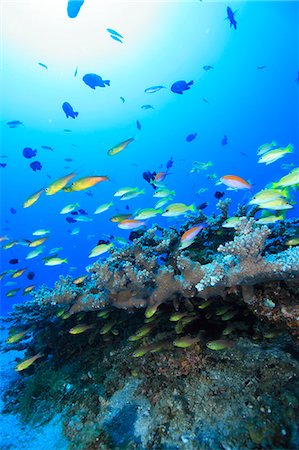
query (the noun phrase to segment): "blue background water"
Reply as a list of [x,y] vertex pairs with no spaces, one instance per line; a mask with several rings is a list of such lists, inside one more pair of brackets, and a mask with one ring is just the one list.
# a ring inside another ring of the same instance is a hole
[[[1,281],[1,314],[8,312],[14,303],[28,299],[20,294],[9,299],[3,294],[14,287],[23,288],[33,283],[52,285],[59,275],[70,273],[75,277],[85,273],[85,267],[96,259],[87,258],[90,251],[105,234],[128,237],[130,232],[121,230],[108,219],[118,212],[127,212],[124,206],[129,205],[131,212],[141,207],[152,207],[156,203],[151,186],[142,179],[144,170],[162,170],[171,156],[175,163],[166,181],[167,186],[176,191],[175,202],[197,203],[209,202],[206,213],[214,212],[217,199],[213,196],[216,190],[224,191],[234,200],[230,209],[231,216],[238,203],[249,201],[249,191],[226,191],[225,185],[215,186],[215,181],[206,179],[209,173],[238,175],[252,182],[254,192],[287,173],[280,165],[298,161],[299,87],[297,83],[299,45],[298,32],[299,2],[234,2],[228,3],[236,13],[237,29],[231,28],[226,17],[226,2],[102,2],[86,0],[77,18],[71,20],[66,13],[66,1],[6,2],[2,4],[1,109],[1,157],[0,162],[8,165],[1,169],[1,235],[7,234],[10,239],[33,239],[32,232],[42,227],[52,230],[42,255],[32,260],[24,260],[30,249],[20,245],[1,252],[1,270],[28,267],[27,272],[18,279],[15,286],[3,286],[12,279],[7,276]],[[22,204],[31,194],[73,170],[80,175],[108,175],[112,180],[89,189],[90,197],[84,192],[43,196],[30,208],[23,209]],[[257,147],[274,139],[283,146],[291,142],[296,152],[268,166],[257,163]],[[59,212],[66,204],[77,202],[94,218],[91,223],[69,224]],[[146,190],[146,195],[124,202],[113,197],[114,191],[123,186],[138,186]],[[59,256],[68,258],[69,264],[53,267],[44,266],[42,259],[52,247],[63,247]],[[110,87],[91,89],[81,80],[85,73],[96,73],[112,82]],[[131,137],[137,138],[124,151],[113,157],[107,156],[107,150],[116,144]],[[170,87],[177,80],[194,81],[194,85],[181,96],[171,92]],[[213,167],[198,174],[190,174],[192,161],[213,161]],[[61,106],[67,100],[79,114],[76,119],[66,118]],[[173,221],[159,217],[148,220],[148,225],[155,222],[166,226],[180,224],[185,218]],[[92,215],[97,206],[113,200],[115,206],[103,214]],[[105,28],[115,29],[124,37],[123,44],[111,39]],[[30,160],[22,156],[23,147],[37,148],[37,157]],[[147,87],[160,84],[167,88],[150,95],[144,92]],[[41,161],[42,171],[33,172],[28,165],[35,160]],[[25,125],[12,129],[5,123],[19,119]],[[185,137],[191,133],[197,133],[197,138],[189,144]],[[35,271],[35,279],[31,282],[25,276],[29,270]],[[72,237],[69,231],[79,225],[80,234]],[[20,260],[16,267],[7,262],[14,257]],[[141,110],[143,104],[151,104],[155,109]],[[223,135],[228,136],[228,145],[221,146]],[[199,195],[195,192],[206,186],[209,190]],[[51,146],[55,152],[42,149],[41,145]],[[139,132],[136,127],[136,119],[143,125]],[[203,65],[210,65],[214,68],[205,72]],[[16,214],[11,214],[10,207],[16,208]],[[47,64],[47,70],[37,63]],[[70,272],[70,266],[78,269]]]

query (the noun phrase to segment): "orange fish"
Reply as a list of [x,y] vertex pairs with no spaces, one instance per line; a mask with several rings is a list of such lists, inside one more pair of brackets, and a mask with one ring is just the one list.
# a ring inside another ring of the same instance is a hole
[[238,176],[232,175],[225,175],[220,178],[220,179],[222,183],[231,188],[236,189],[250,189],[253,187],[247,181]]
[[125,220],[122,220],[122,221],[118,223],[118,227],[122,229],[125,229],[130,230],[140,228],[140,227],[145,225],[145,223],[141,221],[133,219],[129,219]]
[[27,269],[28,268],[23,268],[25,269],[21,269],[14,272],[11,276],[11,278],[17,278],[21,276]]
[[160,172],[156,174],[154,179],[154,183],[158,183],[163,181],[167,175],[167,174],[166,170],[165,172]]
[[71,184],[70,189],[72,191],[79,191],[87,189],[91,187],[100,182],[107,181],[109,177],[105,176],[89,176],[78,179]]
[[205,228],[204,225],[201,224],[201,225],[194,227],[193,227],[188,230],[181,236],[180,241],[182,243],[186,242],[187,241],[194,240],[198,233],[204,228]]

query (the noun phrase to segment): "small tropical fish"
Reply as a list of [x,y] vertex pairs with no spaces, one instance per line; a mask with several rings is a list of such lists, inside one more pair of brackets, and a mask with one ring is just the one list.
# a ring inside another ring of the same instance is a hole
[[25,360],[18,364],[17,365],[15,368],[16,371],[22,371],[26,369],[32,365],[36,360],[44,356],[42,353],[39,353]]
[[131,214],[117,214],[119,215],[115,215],[110,218],[110,220],[111,222],[118,223],[128,219],[131,218]]
[[14,258],[10,260],[9,259],[9,263],[13,265],[16,264],[18,264],[19,260],[15,258]]
[[181,247],[182,245],[185,249],[188,242],[190,246],[191,245],[198,234],[205,226],[202,224],[197,226],[196,226],[189,229],[185,232],[183,234],[180,239]]
[[184,312],[177,312],[171,315],[169,319],[169,321],[174,322],[180,321],[180,320],[188,314],[187,311],[182,311]]
[[130,138],[120,143],[108,150],[107,154],[110,156],[113,156],[117,154],[126,148],[130,143],[134,141],[134,138]]
[[15,288],[17,289],[13,289],[7,292],[6,295],[8,297],[14,297],[20,289],[21,288]]
[[214,68],[212,67],[214,66],[206,65],[204,67],[203,65],[203,70],[208,71]]
[[162,209],[146,208],[142,209],[137,211],[134,216],[134,220],[147,220],[147,219],[155,217],[157,214],[162,213]]
[[120,197],[129,192],[135,192],[139,190],[139,188],[137,187],[131,188],[133,187],[123,187],[125,188],[121,188],[117,190],[114,194],[115,197]]
[[36,236],[43,236],[50,233],[50,230],[48,229],[39,229],[35,231],[31,234],[33,235]]
[[14,121],[7,122],[6,124],[7,124],[9,128],[16,128],[21,125],[23,125],[23,122],[22,122],[18,120],[14,120]]
[[91,187],[100,182],[107,181],[109,177],[105,176],[87,176],[79,179],[73,182],[70,187],[71,191],[79,191],[87,189]]
[[162,198],[156,202],[155,207],[155,209],[159,209],[166,205],[170,200],[171,202],[172,197],[164,197],[166,198]]
[[185,81],[183,79],[172,84],[171,89],[172,92],[179,94],[183,94],[183,92],[190,89],[190,85],[191,87],[194,83],[195,82],[191,81],[188,83]]
[[47,235],[46,237],[39,238],[32,241],[27,245],[30,247],[36,247],[41,245],[48,239]]
[[6,250],[11,248],[17,244],[18,244],[18,241],[14,240],[15,241],[12,241],[8,243],[3,246],[2,247],[3,250]]
[[146,93],[154,93],[160,91],[160,90],[165,88],[165,86],[159,85],[157,86],[152,86],[148,88],[147,88],[143,91]]
[[221,141],[222,146],[224,146],[228,144],[228,139],[226,135],[225,134]]
[[258,163],[264,163],[267,165],[272,163],[281,158],[286,154],[294,152],[293,151],[293,147],[290,143],[289,145],[283,148],[276,148],[265,153],[259,158]]
[[39,198],[44,191],[44,189],[42,189],[38,191],[30,196],[23,204],[23,208],[26,208],[32,206]]
[[185,336],[174,340],[173,343],[176,347],[183,348],[187,348],[193,345],[199,341],[199,337],[192,338],[189,336]]
[[233,311],[228,311],[223,314],[221,318],[224,322],[225,321],[232,319],[236,314],[237,316],[238,312],[237,310],[231,310]]
[[203,303],[199,305],[198,306],[199,309],[205,309],[212,304],[212,300],[210,299],[208,300],[207,300]]
[[127,240],[121,237],[116,237],[115,240],[117,242],[120,244],[125,245],[127,244]]
[[230,27],[232,27],[233,26],[236,31],[237,25],[237,23],[234,16],[235,16],[236,12],[233,12],[231,8],[228,5],[227,10],[227,18],[225,19],[228,19],[230,23]]
[[73,283],[76,285],[83,283],[83,282],[86,278],[88,275],[84,275],[84,276],[77,277],[77,278],[73,280]]
[[281,165],[281,169],[286,170],[292,169],[295,165],[293,164],[295,163],[291,163],[289,164],[283,164]]
[[207,170],[208,168],[213,166],[213,163],[211,161],[205,162],[207,163],[203,162],[194,161],[192,164],[192,169],[191,167],[190,173],[195,173],[199,172],[203,170]]
[[218,340],[211,341],[206,344],[209,349],[214,350],[222,350],[230,348],[235,344],[231,341],[225,340],[220,340],[222,339]]
[[273,201],[281,197],[285,197],[289,196],[287,190],[277,189],[265,189],[261,191],[260,191],[254,195],[252,199],[249,202],[249,204],[257,205],[261,205],[270,201]]
[[241,217],[233,217],[229,218],[223,222],[222,227],[227,228],[234,228],[240,223]]
[[118,227],[122,229],[131,230],[133,230],[141,227],[147,225],[143,222],[138,220],[132,219],[126,219],[119,222],[118,223]]
[[47,64],[46,66],[44,63],[39,62],[38,65],[39,65],[44,68],[48,70]]
[[240,177],[239,176],[231,175],[225,175],[220,178],[220,179],[223,184],[234,189],[250,189],[253,187],[249,183]]
[[188,211],[195,212],[197,211],[196,206],[193,204],[188,206],[182,203],[173,203],[175,204],[168,205],[165,210],[161,215],[167,217],[176,217],[180,215],[186,214]]
[[93,219],[84,215],[80,215],[82,216],[76,216],[76,221],[81,222],[89,222],[93,221]]
[[264,69],[267,67],[264,65],[260,66],[257,66],[257,69],[260,70]]
[[103,204],[97,208],[96,209],[94,212],[94,214],[99,214],[106,211],[112,206],[113,206],[113,202],[111,200],[111,202]]
[[124,102],[125,104],[125,98],[124,97],[120,97],[120,98],[123,104]]
[[95,324],[79,324],[73,327],[69,330],[69,333],[75,335],[83,333],[88,330],[92,329],[95,325]]
[[75,203],[73,204],[69,204],[62,208],[60,212],[60,214],[67,214],[73,211],[77,208],[79,207],[79,203]]
[[146,308],[145,312],[145,316],[148,320],[150,318],[157,312],[158,308],[161,305],[158,303],[156,304],[150,305]]
[[285,242],[285,245],[290,246],[294,246],[299,245],[299,237],[295,237],[291,238]]
[[0,236],[0,242],[2,242],[9,239],[5,234],[4,236]]
[[136,123],[137,129],[140,130],[141,130],[141,124],[137,119]]
[[144,104],[146,105],[142,105],[141,108],[142,109],[146,110],[150,109],[154,109],[154,107],[153,106],[149,104]]
[[160,198],[165,198],[170,196],[174,196],[175,195],[175,191],[174,190],[170,190],[166,188],[159,188],[154,192],[153,197]]
[[103,254],[109,251],[109,249],[113,247],[113,244],[111,243],[107,244],[101,244],[94,247],[91,251],[89,255],[89,257],[95,257]]
[[36,156],[37,152],[37,150],[36,149],[32,150],[34,149],[27,147],[23,149],[23,153],[22,151],[24,157],[28,159],[32,159],[31,158]]
[[41,247],[39,248],[38,248],[28,253],[26,257],[24,258],[27,259],[32,259],[36,257],[41,253],[43,252],[43,248]]
[[187,142],[191,142],[196,138],[197,134],[198,133],[193,133],[195,134],[191,134],[187,135],[186,140]]
[[66,114],[66,118],[70,117],[74,119],[78,116],[79,113],[74,111],[72,106],[68,102],[64,102],[62,105],[62,108],[65,114]]
[[299,184],[299,167],[297,167],[294,169],[288,174],[282,177],[279,181],[272,184],[273,189],[274,188],[279,187],[284,187],[295,186]]
[[87,85],[91,88],[94,89],[97,87],[103,87],[110,86],[110,80],[103,80],[99,75],[92,73],[87,73],[89,74],[85,74],[82,79],[86,85]]
[[35,172],[40,170],[42,169],[42,165],[39,161],[35,161],[30,164],[31,169]]
[[45,145],[41,145],[41,148],[44,149],[49,150],[53,152],[54,151],[52,147]]
[[76,227],[78,228],[74,228],[70,233],[72,235],[78,235],[80,231],[80,228]]
[[20,269],[16,271],[13,274],[12,272],[11,278],[17,278],[21,276],[27,269],[28,268],[22,268],[24,269]]
[[6,339],[6,343],[9,344],[15,343],[21,340],[30,330],[26,330],[24,331],[18,332],[11,335]]
[[64,188],[69,181],[71,179],[76,175],[75,173],[71,173],[67,175],[60,178],[59,178],[49,185],[45,190],[46,195],[53,195],[55,194]]
[[32,280],[35,276],[34,272],[30,271],[27,275],[27,278],[30,280]]
[[121,34],[114,30],[109,28],[106,29],[109,34],[120,37],[120,38],[124,38],[123,37]]
[[78,66],[77,66],[74,73],[74,77],[76,77],[78,72]]
[[51,258],[47,258],[47,260],[43,263],[47,266],[55,266],[60,265],[64,263],[66,263],[67,265],[68,261],[67,258],[62,259],[62,258],[57,257],[53,257]]
[[269,216],[264,216],[255,221],[257,222],[256,223],[263,225],[272,224],[276,223],[278,221],[284,220],[284,216],[282,215],[267,215]]
[[132,342],[139,340],[150,334],[150,333],[154,327],[154,324],[147,324],[137,330],[134,335],[132,335],[127,339]]
[[113,321],[111,321],[107,323],[99,330],[101,331],[99,331],[101,335],[107,334],[112,329],[115,324],[115,322]]
[[24,289],[22,295],[26,295],[32,291],[35,287],[35,285],[31,285],[25,288]]
[[135,198],[140,195],[143,194],[145,194],[145,192],[142,188],[142,190],[130,191],[124,194],[120,197],[120,200],[127,200]]
[[112,39],[121,43],[123,43],[123,42],[119,37],[112,35],[109,36],[112,38]]
[[267,143],[263,144],[258,148],[257,155],[260,156],[269,151],[273,149],[277,146],[277,143],[274,141],[270,142],[272,143]]
[[272,210],[281,210],[292,209],[293,207],[292,205],[288,203],[285,199],[281,198],[277,198],[276,200],[273,200],[269,202],[265,202],[260,205],[260,208]]
[[51,255],[55,253],[57,253],[63,249],[63,247],[55,247],[53,248],[49,251],[50,256]]
[[[7,281],[5,284],[6,287],[13,286],[17,284],[17,282],[13,281]],[[0,279],[2,279],[1,277]]]
[[141,357],[143,356],[151,350],[151,345],[143,345],[134,350],[134,352],[132,354],[133,357],[138,358],[136,357]]

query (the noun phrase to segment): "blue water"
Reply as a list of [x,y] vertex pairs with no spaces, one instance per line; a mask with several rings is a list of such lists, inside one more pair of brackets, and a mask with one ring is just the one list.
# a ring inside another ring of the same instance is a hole
[[[144,170],[163,171],[171,156],[175,162],[166,180],[167,187],[177,192],[173,201],[199,205],[207,201],[206,215],[217,211],[215,193],[220,190],[232,199],[230,214],[234,213],[239,203],[247,203],[251,195],[287,173],[282,164],[298,164],[299,86],[297,80],[299,67],[298,2],[233,2],[229,4],[235,14],[237,29],[232,28],[226,18],[227,3],[210,1],[133,3],[122,1],[115,3],[86,0],[76,18],[69,18],[66,11],[67,1],[51,2],[41,0],[29,3],[10,2],[2,3],[1,118],[1,162],[8,165],[0,168],[1,182],[1,235],[7,235],[10,240],[33,239],[32,232],[41,228],[51,229],[51,233],[42,254],[30,261],[24,258],[31,249],[21,244],[7,250],[1,250],[1,273],[7,269],[28,268],[14,286],[4,286],[7,281],[14,281],[7,275],[1,280],[1,314],[8,312],[14,303],[25,301],[30,296],[22,296],[22,289],[31,284],[52,286],[59,276],[70,273],[74,277],[85,274],[85,267],[96,260],[87,256],[100,239],[107,239],[107,235],[129,237],[130,231],[121,230],[108,219],[114,214],[132,212],[139,208],[154,207],[153,188],[141,177]],[[85,191],[73,193],[60,192],[53,196],[43,196],[30,208],[23,209],[22,204],[33,193],[74,170],[79,177],[90,175],[108,175],[111,181],[99,184]],[[257,163],[257,147],[273,140],[282,146],[292,143],[294,152],[268,166]],[[227,174],[237,175],[252,183],[252,193],[247,190],[230,191],[206,177],[215,173],[218,178]],[[59,212],[65,205],[76,202],[93,218],[93,222],[69,224]],[[126,202],[113,197],[114,192],[123,185],[145,189],[146,194]],[[68,264],[52,267],[44,266],[43,259],[52,247],[63,247],[58,256],[68,258]],[[111,85],[93,90],[81,80],[86,73],[97,73]],[[108,149],[132,136],[136,139],[124,151],[112,157],[107,155]],[[171,85],[178,80],[194,81],[193,85],[181,95],[171,92]],[[186,218],[171,220],[159,217],[147,220],[147,228],[153,223],[178,227]],[[191,174],[192,161],[212,162],[213,166],[201,173]],[[79,114],[75,119],[66,117],[61,107],[68,101]],[[115,206],[102,214],[92,215],[97,206],[113,200]],[[106,28],[117,30],[123,37],[123,43],[112,40]],[[22,152],[26,146],[37,150],[36,158],[25,159]],[[161,85],[167,88],[151,94],[143,92],[147,87]],[[28,165],[37,159],[42,165],[42,170],[34,172]],[[7,298],[4,293],[16,287],[22,288],[15,297]],[[16,128],[8,128],[7,121],[19,120],[24,124]],[[197,132],[196,140],[187,143],[186,136]],[[72,236],[69,231],[80,226],[80,235]],[[31,282],[25,277],[32,270],[36,277]],[[16,257],[20,262],[12,267],[8,261]],[[297,215],[296,204],[287,217]],[[151,104],[155,109],[142,110],[144,104]],[[226,146],[220,144],[224,135],[229,139]],[[209,188],[204,194],[195,194],[200,188]],[[203,68],[206,64],[214,67],[206,72]],[[136,119],[142,124],[140,132],[136,126]],[[43,149],[42,145],[51,146],[54,151]]]

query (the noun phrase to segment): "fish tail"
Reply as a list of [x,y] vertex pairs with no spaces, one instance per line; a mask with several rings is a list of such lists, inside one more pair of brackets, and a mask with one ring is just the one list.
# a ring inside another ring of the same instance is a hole
[[188,86],[195,84],[194,83],[194,81],[192,79],[188,84]]
[[107,84],[105,85],[110,86],[110,80],[104,80],[104,84]]
[[79,113],[78,112],[74,112],[75,117],[77,117]]
[[197,210],[195,204],[191,204],[189,207],[189,210],[192,212],[196,212]]
[[293,148],[292,144],[288,144],[287,148],[286,146],[286,150],[288,153],[292,153],[293,152]]
[[68,263],[68,259],[66,257],[63,261],[63,262]]

